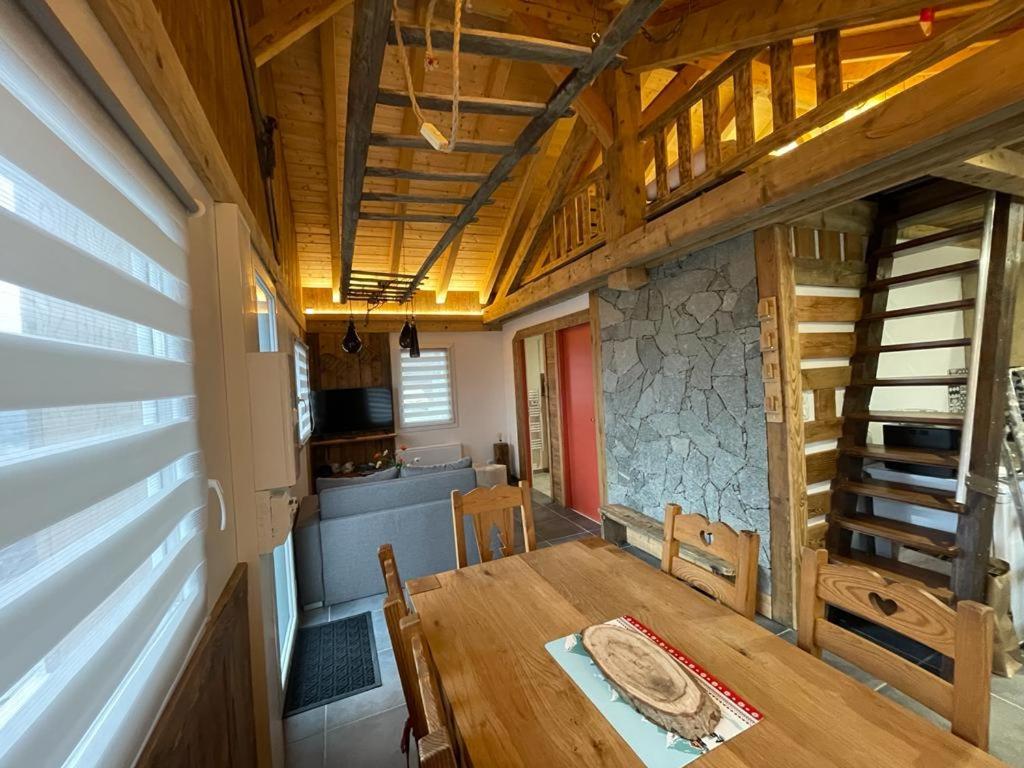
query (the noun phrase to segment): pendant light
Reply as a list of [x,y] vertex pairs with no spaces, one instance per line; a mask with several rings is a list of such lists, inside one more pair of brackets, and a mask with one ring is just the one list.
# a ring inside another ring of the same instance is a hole
[[409,356],[412,358],[417,358],[421,357],[418,333],[415,323],[415,318],[413,315],[411,322],[410,343]]
[[342,348],[345,352],[353,354],[358,353],[362,348],[363,344],[356,330],[353,318],[350,316],[347,330],[342,342]]
[[401,349],[409,349],[412,344],[412,338],[413,326],[411,325],[408,313],[401,331],[398,342]]

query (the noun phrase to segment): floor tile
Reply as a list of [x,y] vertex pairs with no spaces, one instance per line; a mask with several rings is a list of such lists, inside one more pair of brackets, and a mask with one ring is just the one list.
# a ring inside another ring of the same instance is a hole
[[564,518],[539,521],[535,520],[535,532],[538,539],[543,540],[552,540],[557,539],[587,531],[583,528]]
[[312,626],[329,621],[329,607],[321,607],[312,610],[304,611],[299,615],[299,627]]
[[285,768],[324,768],[325,762],[325,734],[322,732],[298,741],[286,743],[285,748]]
[[757,624],[777,635],[787,630],[788,628],[780,623],[759,614],[756,614],[754,618]]
[[778,635],[778,637],[790,643],[795,645],[797,639],[796,632],[792,629],[786,629],[785,631]]
[[1024,669],[1012,678],[993,677],[991,688],[993,694],[1007,701],[1018,705],[1024,708]]
[[560,544],[584,538],[590,538],[593,534],[585,531],[581,531],[577,533],[556,539],[547,540],[544,543],[550,546],[554,546]]
[[322,706],[285,718],[283,723],[286,742],[294,742],[302,740],[319,733],[323,733],[325,729],[325,707]]
[[994,695],[990,716],[990,753],[1014,768],[1024,768],[1024,709]]
[[326,729],[329,730],[343,724],[372,716],[404,704],[404,698],[398,676],[397,666],[393,650],[377,651],[383,685],[372,690],[330,703],[326,705]]
[[371,613],[375,642],[378,653],[388,650],[392,648],[392,641],[387,625],[383,610],[376,610]]
[[[326,734],[326,745],[327,765],[342,768],[406,768],[406,758],[401,753],[401,738],[407,715],[405,707],[401,706],[331,730]],[[411,750],[409,766],[418,766],[414,745]]]
[[330,616],[332,621],[338,619],[353,616],[365,612],[371,612],[382,609],[383,601],[386,594],[382,593],[337,604],[330,606]]

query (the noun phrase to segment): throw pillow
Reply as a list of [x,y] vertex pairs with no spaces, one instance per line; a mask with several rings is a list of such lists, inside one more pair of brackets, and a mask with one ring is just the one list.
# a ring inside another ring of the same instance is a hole
[[322,478],[318,478],[316,482],[316,487],[318,493],[330,488],[366,484],[395,479],[399,477],[399,467],[392,467],[374,473],[369,475],[356,477]]
[[430,465],[406,465],[402,467],[401,476],[406,477],[417,476],[435,473],[446,472],[455,470],[468,468],[472,466],[472,457],[464,457],[457,461],[440,464]]

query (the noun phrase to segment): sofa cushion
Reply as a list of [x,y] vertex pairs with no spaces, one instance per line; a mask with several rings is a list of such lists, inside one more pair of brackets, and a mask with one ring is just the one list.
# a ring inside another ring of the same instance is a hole
[[329,488],[380,482],[395,479],[399,477],[399,468],[396,466],[363,476],[347,477],[325,477],[317,478],[316,487],[318,493]]
[[475,470],[469,468],[384,481],[377,483],[342,486],[326,489],[319,494],[322,520],[360,515],[381,510],[386,510],[434,501],[442,501],[449,505],[451,490],[467,492],[476,486]]
[[472,466],[472,457],[464,457],[457,461],[431,465],[406,465],[402,467],[401,474],[402,477],[412,477],[467,468]]

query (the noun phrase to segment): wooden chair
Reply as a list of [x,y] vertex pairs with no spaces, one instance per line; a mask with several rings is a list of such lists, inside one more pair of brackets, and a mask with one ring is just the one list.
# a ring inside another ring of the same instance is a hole
[[[994,610],[973,601],[961,601],[954,610],[923,589],[907,584],[888,581],[874,571],[854,565],[829,564],[827,550],[803,549],[798,622],[798,646],[819,657],[824,648],[914,698],[951,722],[953,734],[986,751],[989,733],[990,681],[994,619]],[[833,605],[924,644],[954,661],[953,684],[855,634],[825,620],[825,605]]]
[[[669,503],[665,506],[663,550],[661,567],[663,571],[684,581],[699,590],[715,598],[743,616],[753,619],[756,610],[759,536],[751,531],[736,531],[723,522],[712,523],[701,514],[683,515],[679,504]],[[681,544],[696,555],[694,561],[679,556]],[[735,574],[733,579],[721,574],[728,570]],[[702,563],[694,562],[698,557]]]
[[459,765],[457,743],[454,738],[454,729],[440,693],[435,670],[418,616],[413,614],[403,619],[401,626],[405,646],[412,659],[416,673],[418,706],[422,722],[423,735],[418,738],[419,759],[421,768],[455,768]]
[[412,725],[413,734],[418,738],[423,735],[422,724],[422,714],[419,709],[418,685],[415,667],[402,634],[401,622],[410,615],[402,588],[391,544],[384,544],[379,547],[378,555],[387,593],[383,605],[383,611],[396,662],[401,685]]
[[471,518],[481,562],[489,562],[492,558],[490,539],[492,527],[497,527],[499,533],[501,554],[506,557],[514,554],[514,507],[520,507],[525,552],[536,549],[536,541],[529,484],[524,481],[517,486],[499,485],[489,488],[477,488],[465,494],[455,490],[451,492],[452,515],[456,549],[457,569],[468,565],[463,517],[467,516]]

